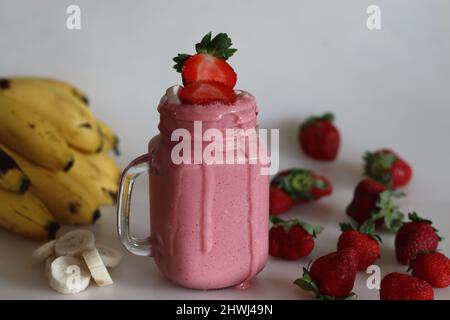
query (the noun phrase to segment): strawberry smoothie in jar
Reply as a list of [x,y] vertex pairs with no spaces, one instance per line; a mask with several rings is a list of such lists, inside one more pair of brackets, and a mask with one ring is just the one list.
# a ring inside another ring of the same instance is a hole
[[[157,107],[160,115],[159,134],[148,143],[148,153],[132,161],[122,175],[118,209],[118,227],[120,239],[126,248],[134,254],[153,257],[160,271],[172,282],[185,287],[197,289],[213,289],[237,286],[246,287],[250,280],[264,268],[268,256],[269,182],[266,147],[256,134],[258,108],[254,97],[246,92],[232,90],[237,77],[231,67],[222,68],[226,55],[236,50],[230,48],[231,42],[225,34],[219,34],[213,40],[209,33],[196,46],[198,54],[188,57],[176,58],[176,69],[182,72],[184,87],[176,86],[169,88]],[[150,222],[151,236],[146,239],[136,239],[129,234],[130,195],[135,177],[144,172],[149,173]],[[219,51],[219,57],[214,56]]]

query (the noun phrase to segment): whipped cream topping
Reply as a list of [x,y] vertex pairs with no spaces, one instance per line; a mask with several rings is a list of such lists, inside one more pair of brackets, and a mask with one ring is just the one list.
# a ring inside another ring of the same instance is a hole
[[176,85],[169,87],[166,91],[166,97],[168,102],[172,104],[181,104],[181,102],[179,98],[179,91],[180,91],[182,87],[178,85]]

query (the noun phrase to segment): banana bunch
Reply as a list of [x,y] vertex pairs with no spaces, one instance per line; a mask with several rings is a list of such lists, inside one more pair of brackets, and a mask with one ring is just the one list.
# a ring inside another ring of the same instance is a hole
[[105,123],[95,118],[89,106],[88,97],[82,90],[64,81],[35,77],[17,77],[0,80],[0,226],[24,236],[37,239],[53,238],[60,225],[65,224],[85,225],[94,223],[100,216],[99,206],[115,204],[121,170],[108,153],[113,150],[118,155],[118,138],[112,129]]

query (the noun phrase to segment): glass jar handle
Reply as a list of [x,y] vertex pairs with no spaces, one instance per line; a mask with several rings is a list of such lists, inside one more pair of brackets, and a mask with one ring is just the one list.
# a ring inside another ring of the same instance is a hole
[[130,209],[132,192],[135,180],[143,173],[150,174],[150,162],[152,157],[150,153],[142,155],[132,161],[125,169],[122,174],[120,184],[118,196],[117,215],[117,225],[119,238],[123,246],[131,253],[140,256],[152,256],[152,250],[150,242],[150,237],[142,238],[135,238],[130,233]]

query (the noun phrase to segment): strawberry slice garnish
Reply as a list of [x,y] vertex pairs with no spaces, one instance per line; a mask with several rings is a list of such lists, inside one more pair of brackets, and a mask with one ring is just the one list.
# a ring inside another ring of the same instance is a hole
[[236,49],[231,48],[232,42],[226,33],[219,33],[213,39],[210,32],[202,38],[200,43],[196,43],[196,50],[197,54],[193,55],[185,54],[179,54],[173,59],[176,63],[174,67],[177,71],[182,73],[183,84],[186,85],[199,81],[216,81],[224,84],[231,88],[235,86],[237,80],[237,76],[232,67],[225,61],[236,52]]
[[188,85],[181,89],[179,96],[180,100],[184,103],[189,104],[198,104],[203,105],[215,103],[233,104],[236,100],[236,96],[234,92],[231,88],[224,84],[220,82],[214,81],[198,81]]

